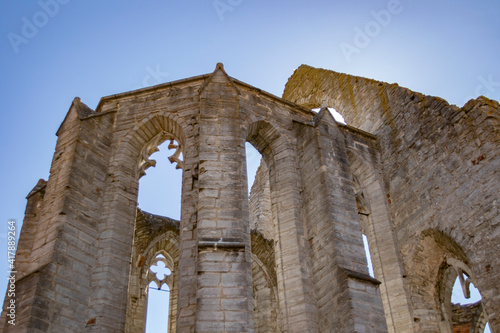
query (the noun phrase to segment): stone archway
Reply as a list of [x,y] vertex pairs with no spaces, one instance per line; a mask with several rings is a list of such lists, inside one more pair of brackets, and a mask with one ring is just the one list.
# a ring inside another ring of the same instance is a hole
[[137,213],[134,242],[134,246],[131,261],[131,269],[128,290],[128,296],[127,321],[125,332],[130,333],[143,333],[146,318],[147,288],[152,279],[151,273],[149,269],[158,254],[162,254],[166,259],[166,267],[170,269],[172,273],[167,282],[170,290],[169,321],[169,332],[176,332],[177,306],[178,292],[179,242],[179,221],[164,217],[151,214],[138,210]]

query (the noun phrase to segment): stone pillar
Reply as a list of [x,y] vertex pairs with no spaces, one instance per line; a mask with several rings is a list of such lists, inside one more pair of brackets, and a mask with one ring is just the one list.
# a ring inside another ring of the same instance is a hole
[[220,64],[203,86],[200,97],[199,173],[199,190],[197,231],[198,261],[196,332],[253,332],[253,304],[251,275],[250,242],[245,156],[245,137],[241,135],[238,92]]
[[[385,312],[389,333],[403,332],[414,333],[412,310],[408,295],[404,272],[394,233],[391,227],[392,225],[387,194],[383,191],[382,182],[377,176],[375,162],[371,167],[353,152],[349,157],[351,169],[359,182],[360,191],[368,209],[368,215],[362,216],[361,221],[362,228],[368,239],[375,276],[381,281],[380,290]],[[350,149],[359,152],[363,150],[361,141],[349,142]],[[364,159],[368,161],[368,153],[377,154],[370,149],[365,151]]]
[[356,203],[343,135],[327,108],[323,108],[315,117],[312,125],[296,124],[301,173],[303,178],[309,241],[311,245],[313,266],[313,281],[316,292],[320,331],[328,331],[334,328],[340,332],[387,332],[382,303],[378,289],[379,282],[369,276],[363,247],[361,227],[358,217]]
[[[99,214],[107,164],[100,159],[109,154],[109,129],[113,118],[105,115],[98,116],[76,97],[57,134],[58,138],[50,175],[36,222],[30,219],[23,229],[22,241],[28,243],[21,245],[19,254],[22,258],[19,275],[16,282],[16,302],[21,310],[16,326],[6,325],[2,332],[57,332],[84,331],[87,321],[88,298],[91,293],[91,272],[96,262]],[[33,231],[37,235],[29,240]]]
[[304,207],[298,186],[300,178],[295,166],[292,151],[285,151],[275,155],[270,161],[270,176],[272,210],[276,236],[275,243],[275,252],[279,300],[281,316],[281,328],[284,333],[308,332],[310,333],[319,332],[317,309],[314,294],[314,289],[311,283],[312,277],[309,244],[307,244],[303,210]]

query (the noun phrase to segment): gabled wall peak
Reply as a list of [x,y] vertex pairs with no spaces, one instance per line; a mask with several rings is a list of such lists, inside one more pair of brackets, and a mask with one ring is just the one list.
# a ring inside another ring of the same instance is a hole
[[208,85],[213,84],[226,84],[226,86],[231,88],[236,95],[240,95],[240,91],[236,86],[233,80],[226,72],[223,64],[219,62],[216,67],[213,73],[208,77],[200,88],[200,94],[203,95]]

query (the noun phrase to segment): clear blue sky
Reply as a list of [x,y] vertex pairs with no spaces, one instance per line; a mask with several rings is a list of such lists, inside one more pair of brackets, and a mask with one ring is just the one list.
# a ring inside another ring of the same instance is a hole
[[[56,141],[55,133],[75,96],[79,96],[90,108],[95,108],[100,97],[159,83],[211,72],[217,62],[223,62],[229,75],[280,96],[288,77],[302,63],[399,84],[426,94],[440,96],[461,107],[466,99],[480,94],[500,100],[500,19],[500,1],[445,0],[337,1],[315,0],[304,1],[196,0],[105,1],[53,0],[30,1],[6,0],[0,3],[0,87],[2,106],[0,117],[1,194],[0,202],[0,251],[4,251],[7,220],[13,218],[22,222],[27,194],[40,178],[47,178]],[[0,253],[0,273],[7,264]],[[3,295],[4,286],[0,283],[0,291]]]

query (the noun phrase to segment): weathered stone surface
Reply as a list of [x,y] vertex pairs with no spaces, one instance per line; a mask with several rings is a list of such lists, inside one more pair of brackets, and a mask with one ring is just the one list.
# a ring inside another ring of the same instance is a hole
[[482,306],[481,302],[465,305],[453,304],[452,314],[453,326],[453,333],[462,333],[479,332],[483,332],[485,324],[484,319]]
[[[493,332],[500,330],[498,318],[500,292],[498,288],[500,223],[498,211],[499,175],[499,104],[481,97],[460,109],[440,99],[421,95],[397,86],[303,66],[289,80],[282,99],[229,77],[220,63],[210,74],[103,98],[94,112],[76,98],[57,133],[58,139],[48,182],[40,181],[30,194],[17,255],[18,325],[7,325],[4,306],[0,328],[5,332],[143,332],[149,282],[166,283],[171,290],[168,332],[449,332],[463,316],[450,304],[451,288],[457,276],[465,275],[484,295],[477,328],[489,321]],[[169,160],[182,170],[182,209],[180,222],[137,210],[138,181],[148,167],[155,165],[148,157],[167,139],[174,150]],[[250,142],[264,157],[249,197],[246,181],[245,142]],[[350,126],[338,124],[325,107],[318,114],[309,110],[326,102],[342,113]],[[368,236],[376,278],[368,275],[361,234]],[[149,268],[160,261],[173,272],[160,280]]]
[[[374,220],[366,222],[368,233],[394,235],[388,238],[371,239],[372,257],[392,246],[396,251],[389,261],[384,254],[380,262],[374,261],[375,270],[381,269],[376,275],[382,282],[381,291],[387,294],[385,304],[386,315],[390,313],[394,331],[405,331],[408,324],[396,318],[412,318],[416,331],[438,332],[443,319],[450,328],[451,322],[449,310],[442,312],[441,302],[447,302],[446,308],[450,308],[449,300],[451,286],[457,276],[456,269],[461,269],[481,292],[484,309],[488,316],[492,331],[499,331],[500,289],[498,282],[500,271],[498,252],[500,245],[499,185],[500,181],[500,107],[498,102],[482,97],[470,101],[460,109],[437,97],[426,96],[395,85],[301,65],[286,84],[284,98],[308,107],[317,107],[324,102],[339,111],[350,125],[372,133],[377,140],[377,153],[363,156],[357,153],[350,158],[356,177],[366,178],[370,167],[376,172],[380,182],[378,198],[386,197],[385,207],[391,214],[385,218],[391,222],[384,226]],[[370,179],[360,180],[365,195],[371,196],[377,192]],[[383,211],[383,207],[373,207],[372,199],[371,218]],[[394,300],[394,295],[403,292],[408,300]],[[387,275],[397,271],[404,279]],[[394,293],[390,289],[401,285],[400,289]],[[449,266],[454,273],[447,273]]]

